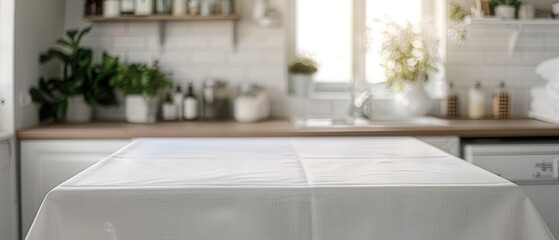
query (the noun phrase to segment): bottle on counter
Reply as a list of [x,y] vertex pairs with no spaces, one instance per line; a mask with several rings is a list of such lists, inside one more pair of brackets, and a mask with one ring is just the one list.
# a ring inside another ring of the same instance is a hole
[[183,116],[183,106],[184,94],[182,90],[181,86],[176,86],[176,89],[173,98],[173,102],[175,106],[177,114],[177,120],[182,120]]
[[173,101],[170,94],[167,94],[162,106],[162,117],[164,121],[173,121],[177,120],[177,108],[173,102]]
[[221,81],[213,80],[208,80],[204,82],[201,99],[202,103],[202,115],[205,120],[225,120],[230,118],[230,93],[228,88],[227,83]]
[[485,118],[486,112],[486,97],[482,89],[481,83],[480,82],[476,82],[473,87],[470,87],[468,97],[469,95],[469,108],[468,115],[470,119],[481,119]]
[[459,104],[459,98],[454,88],[454,84],[451,82],[449,82],[448,87],[448,91],[446,97],[443,99],[441,109],[441,113],[442,113],[444,117],[453,119],[458,118],[460,113]]
[[185,97],[183,103],[183,114],[184,120],[190,120],[188,121],[194,120],[198,118],[198,100],[195,94],[194,88],[192,83],[190,83],[188,87],[188,91],[186,96]]
[[121,0],[120,4],[120,8],[121,14],[134,14],[135,8],[135,0]]
[[495,119],[505,119],[510,118],[510,96],[505,87],[505,83],[504,82],[500,82],[497,87],[497,89],[493,92],[492,97],[492,117]]
[[87,0],[85,4],[85,15],[88,16],[95,16],[102,15],[103,13],[103,0]]

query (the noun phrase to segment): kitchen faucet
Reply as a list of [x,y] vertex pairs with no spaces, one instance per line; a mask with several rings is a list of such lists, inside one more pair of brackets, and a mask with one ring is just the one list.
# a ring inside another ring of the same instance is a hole
[[365,88],[357,98],[356,98],[352,96],[351,102],[350,106],[348,110],[348,117],[352,120],[356,119],[357,118],[370,119],[370,115],[372,111],[371,105],[372,97],[370,90],[366,89]]

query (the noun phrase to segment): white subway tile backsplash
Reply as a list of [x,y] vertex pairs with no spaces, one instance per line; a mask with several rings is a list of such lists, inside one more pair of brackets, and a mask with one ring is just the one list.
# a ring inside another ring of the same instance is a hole
[[118,37],[114,38],[114,48],[119,50],[122,51],[145,51],[145,50],[147,46],[146,39],[143,37]]
[[156,22],[132,22],[128,23],[128,31],[127,36],[142,37],[150,37],[157,36],[159,33],[159,24]]
[[557,52],[559,52],[559,37],[550,37],[545,39],[545,49],[547,50],[551,50]]
[[265,84],[270,83],[277,83],[275,84],[281,83],[286,80],[285,74],[286,76],[286,70],[282,67],[255,67],[257,68],[251,67],[252,68],[247,68],[246,73],[246,77],[247,81]]
[[541,51],[545,49],[544,43],[544,39],[541,37],[527,37],[523,35],[519,38],[518,37],[516,50],[519,51]]
[[485,64],[483,65],[494,66],[515,66],[522,65],[522,58],[520,53],[515,53],[511,55],[510,53],[506,52],[486,52],[485,55]]
[[236,66],[256,66],[261,64],[263,59],[262,58],[263,53],[259,52],[233,52],[227,54],[227,65]]
[[127,32],[128,23],[122,22],[109,22],[107,23],[96,23],[90,35],[88,36],[93,37],[124,37],[128,36],[128,30]]
[[133,52],[127,54],[127,62],[130,63],[143,63],[152,64],[152,54],[150,53],[137,53]]
[[166,38],[164,47],[165,51],[170,52],[184,51],[193,50],[199,50],[197,51],[203,50],[207,48],[209,44],[210,38],[206,37],[199,37],[194,36],[190,37],[170,37]]
[[507,82],[514,84],[516,83],[519,84],[523,84],[525,85],[539,82],[540,81],[540,77],[535,73],[535,67],[530,66],[528,67],[509,67],[507,70]]
[[225,53],[221,52],[193,52],[195,53],[191,53],[192,57],[192,64],[199,65],[217,66],[222,65],[225,63]]
[[524,52],[522,53],[523,63],[527,65],[530,65],[535,66],[543,61],[544,61],[551,58],[559,56],[559,52],[555,52],[551,51],[552,52],[547,52],[541,51],[543,52]]
[[245,80],[245,72],[243,68],[233,67],[212,67],[209,71],[209,76],[213,78],[219,79],[226,80],[231,83],[242,84]]
[[233,37],[231,36],[228,36],[224,37],[214,37],[210,38],[210,45],[209,49],[212,50],[228,50],[232,51],[234,49],[233,42]]

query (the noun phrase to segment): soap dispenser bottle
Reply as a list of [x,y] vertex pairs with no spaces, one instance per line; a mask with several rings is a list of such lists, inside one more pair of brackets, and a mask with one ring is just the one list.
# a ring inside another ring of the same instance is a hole
[[184,99],[183,106],[183,116],[185,120],[194,120],[198,118],[198,100],[195,94],[193,85],[191,82],[188,87],[188,91],[187,94]]
[[485,118],[486,110],[486,98],[484,93],[480,82],[476,82],[473,87],[470,88],[468,96],[469,96],[469,109],[468,114],[470,119],[481,119]]

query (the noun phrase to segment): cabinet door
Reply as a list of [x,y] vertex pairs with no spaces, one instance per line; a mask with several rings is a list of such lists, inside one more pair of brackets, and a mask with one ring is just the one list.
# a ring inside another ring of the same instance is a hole
[[46,194],[55,187],[83,170],[113,153],[126,145],[130,140],[56,140],[34,141],[21,141],[21,196],[22,218],[22,235],[24,239],[30,226]]

